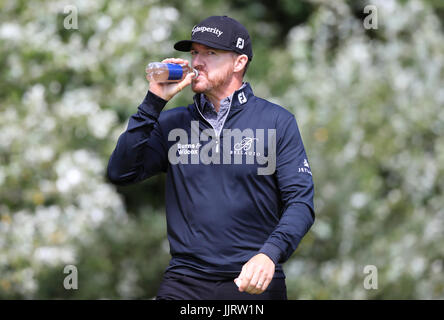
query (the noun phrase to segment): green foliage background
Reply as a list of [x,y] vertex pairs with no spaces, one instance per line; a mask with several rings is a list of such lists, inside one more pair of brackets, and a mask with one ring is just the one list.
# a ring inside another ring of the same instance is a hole
[[[317,217],[315,224],[285,267],[289,299],[444,299],[443,257],[444,253],[444,47],[443,25],[444,8],[440,1],[297,1],[291,0],[271,1],[221,0],[159,1],[22,1],[0,0],[0,213],[0,298],[83,299],[153,298],[169,259],[164,212],[164,176],[160,175],[137,185],[117,188],[106,181],[105,172],[108,159],[131,114],[135,113],[147,90],[143,67],[149,62],[173,56],[189,58],[188,54],[175,52],[172,47],[175,41],[189,37],[191,27],[207,16],[227,14],[241,21],[249,30],[253,40],[254,58],[246,77],[257,95],[283,105],[296,115],[313,171]],[[64,266],[74,264],[78,270],[78,290],[64,290]],[[378,267],[378,290],[366,290],[363,284],[366,264]],[[378,29],[363,29],[364,7],[369,4],[377,6]],[[78,29],[66,29],[63,25],[71,11],[63,11],[73,5],[78,14]],[[193,93],[189,90],[171,100],[167,108],[188,104]]]

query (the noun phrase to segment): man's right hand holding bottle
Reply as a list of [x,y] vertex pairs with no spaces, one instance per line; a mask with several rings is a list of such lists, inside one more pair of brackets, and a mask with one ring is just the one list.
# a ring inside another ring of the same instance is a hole
[[[149,82],[149,91],[150,91],[161,98],[167,101],[169,100],[186,87],[191,84],[192,80],[195,76],[195,72],[189,72],[182,81],[178,82],[165,82],[163,83],[152,81]],[[174,58],[163,59],[162,63],[185,64],[187,67],[190,63],[186,60]],[[148,82],[149,80],[147,75]]]

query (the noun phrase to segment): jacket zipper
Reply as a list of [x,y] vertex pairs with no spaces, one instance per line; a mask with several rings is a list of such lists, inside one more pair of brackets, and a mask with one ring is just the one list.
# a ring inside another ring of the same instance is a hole
[[[195,103],[195,105],[199,113],[203,119],[205,121],[212,127],[216,135],[216,153],[219,153],[220,137],[220,133],[218,133],[214,127],[213,128],[212,124],[207,121],[201,112],[198,106],[197,105],[196,101],[194,101]],[[220,132],[222,132],[224,124],[227,118],[228,118],[228,114],[227,115],[224,120],[222,124],[222,126]],[[230,106],[228,112],[229,114],[229,112],[231,108],[231,100],[230,102]]]

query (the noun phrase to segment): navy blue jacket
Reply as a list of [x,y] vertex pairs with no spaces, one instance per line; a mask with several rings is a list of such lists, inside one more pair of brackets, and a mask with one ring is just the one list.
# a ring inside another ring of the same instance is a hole
[[[238,277],[243,265],[256,254],[265,253],[276,263],[275,277],[285,278],[281,264],[289,258],[314,222],[314,209],[313,202],[314,188],[310,169],[304,147],[295,118],[288,110],[255,96],[249,84],[243,88],[234,92],[231,107],[221,133],[216,134],[209,123],[204,119],[196,105],[200,103],[199,95],[195,95],[193,104],[161,112],[167,102],[149,91],[136,114],[131,116],[127,129],[119,138],[108,164],[108,177],[114,184],[125,185],[141,181],[161,172],[166,172],[166,207],[167,231],[172,259],[167,269],[198,277],[217,280]],[[270,163],[274,156],[275,166],[272,174],[258,174],[260,168],[265,168],[264,157],[268,157]],[[241,141],[225,133],[236,128],[246,140]],[[220,155],[220,161],[207,161],[198,155],[205,152],[209,156]],[[230,155],[231,163],[224,162],[221,154]],[[188,161],[177,161],[181,151],[183,156]],[[241,157],[241,163],[235,163],[234,156]],[[261,128],[264,133],[258,134]]]

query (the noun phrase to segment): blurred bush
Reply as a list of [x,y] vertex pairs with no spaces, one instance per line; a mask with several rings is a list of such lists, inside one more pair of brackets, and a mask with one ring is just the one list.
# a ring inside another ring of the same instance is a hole
[[[119,135],[145,95],[147,88],[144,72],[145,63],[171,56],[190,57],[171,48],[176,40],[188,38],[191,27],[206,16],[228,14],[243,22],[252,34],[255,57],[246,76],[257,95],[281,104],[296,114],[315,179],[317,220],[291,260],[284,265],[287,273],[289,299],[444,298],[443,262],[444,224],[443,196],[444,144],[444,45],[441,7],[432,1],[371,1],[378,8],[378,30],[364,30],[362,21],[365,2],[337,1],[257,1],[132,1],[128,3],[101,0],[97,1],[0,1],[0,160],[0,298],[145,298],[153,298],[169,258],[164,212],[163,175],[130,187],[113,187],[104,177],[107,162]],[[64,265],[74,264],[78,270],[78,290],[64,290]],[[378,290],[366,290],[363,285],[365,265],[375,265],[378,269]],[[78,9],[78,29],[64,29],[68,4]],[[167,108],[186,104],[192,99],[189,91],[171,100]]]
[[[316,188],[316,203],[319,218],[294,259],[287,267],[292,296],[301,298],[340,299],[381,298],[400,299],[425,298],[444,298],[444,282],[442,276],[444,229],[444,194],[444,139],[444,40],[440,23],[429,8],[416,1],[410,1],[403,4],[391,1],[371,1],[378,9],[377,39],[366,36],[361,22],[351,16],[348,5],[321,6],[308,24],[293,28],[288,37],[288,51],[292,57],[294,84],[281,99],[285,104],[294,106],[311,162]],[[378,269],[378,290],[365,290],[362,284],[366,275],[362,271],[366,265],[375,265]]]

